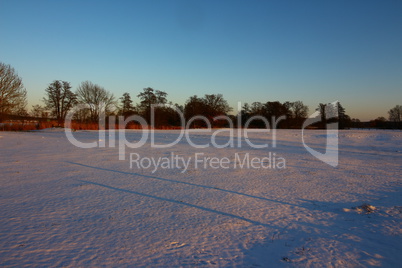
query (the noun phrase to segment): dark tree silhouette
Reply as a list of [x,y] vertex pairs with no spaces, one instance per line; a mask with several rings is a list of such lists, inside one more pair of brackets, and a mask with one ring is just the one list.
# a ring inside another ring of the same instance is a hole
[[[184,114],[186,121],[188,121],[195,116],[202,115],[206,116],[205,115],[206,110],[207,112],[207,108],[205,103],[202,98],[200,98],[195,95],[190,97],[189,98],[186,102],[184,108]],[[194,120],[191,125],[192,128],[204,127],[206,126],[204,121],[200,120]]]
[[319,107],[318,105],[317,112],[318,110],[321,118],[321,122],[320,126],[324,129],[327,123],[327,116],[326,112],[327,108],[327,104],[319,103]]
[[162,91],[157,90],[155,91],[156,103],[161,104],[166,104],[167,102],[167,95],[168,95],[167,93]]
[[[248,103],[244,103],[242,107],[240,112],[236,115],[241,117],[241,121],[240,123],[241,125],[236,126],[239,127],[243,127],[249,119],[251,116],[251,108],[249,104]],[[237,120],[236,121],[237,123]]]
[[339,103],[341,102],[337,102],[333,103],[330,103],[326,104],[320,103],[317,109],[317,111],[319,111],[321,118],[321,122],[317,124],[318,126],[322,128],[326,128],[328,123],[332,123],[336,122],[338,123],[338,127],[339,129],[343,129],[347,128],[351,126],[352,122],[351,118],[345,113],[345,108]]
[[[142,90],[144,91],[137,95],[138,98],[140,98],[140,103],[139,107],[143,116],[144,116],[148,123],[149,125],[151,122],[151,111],[152,105],[161,104],[166,104],[167,102],[167,93],[162,91],[156,90],[152,88],[149,87]],[[160,114],[162,110],[161,107],[157,107],[154,109],[155,115],[155,123],[159,125]]]
[[402,106],[400,105],[396,105],[396,106],[388,111],[389,116],[389,120],[393,122],[401,122],[402,114]]
[[[222,94],[206,94],[204,98],[198,98],[196,95],[189,98],[186,102],[184,109],[185,117],[187,121],[196,116],[203,116],[214,126],[222,126],[228,122],[224,120],[214,120],[215,117],[223,115],[227,115],[232,109],[224,98]],[[195,120],[190,127],[206,127],[205,121],[201,120]]]
[[351,123],[351,119],[345,112],[345,108],[338,102],[336,103],[337,107],[337,117],[339,124],[339,129],[344,129],[350,127]]
[[262,115],[263,113],[263,104],[260,102],[253,102],[250,109],[250,113],[253,115]]
[[211,95],[206,94],[203,100],[206,106],[209,110],[209,116],[212,116],[225,115],[229,112],[233,110],[232,109],[228,104],[226,100],[224,99],[222,94],[209,94]]
[[71,87],[69,82],[58,80],[54,80],[48,87],[45,91],[45,96],[43,100],[46,106],[46,108],[50,110],[52,114],[57,120],[59,125],[62,125],[65,118],[68,112],[77,102],[77,96],[71,91]]
[[276,101],[263,103],[259,102],[253,102],[251,106],[246,103],[242,108],[240,113],[242,120],[242,126],[244,127],[249,120],[248,127],[255,128],[263,128],[267,127],[266,121],[270,124],[269,127],[284,128],[296,128],[301,127],[304,120],[307,116],[308,111],[308,107],[304,105],[301,101],[291,102],[287,101],[283,103]]
[[292,112],[292,117],[296,119],[303,119],[307,118],[309,109],[308,108],[306,105],[304,105],[302,101],[296,101],[291,103],[291,107],[290,108]]
[[136,113],[136,110],[132,103],[134,103],[133,102],[129,93],[125,92],[123,95],[120,99],[121,105],[120,110],[120,114],[124,116],[125,117],[127,117]]

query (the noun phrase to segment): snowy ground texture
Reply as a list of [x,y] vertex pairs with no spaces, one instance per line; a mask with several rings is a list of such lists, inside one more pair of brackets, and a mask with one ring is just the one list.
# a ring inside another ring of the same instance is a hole
[[[277,130],[277,148],[254,149],[244,143],[241,148],[215,148],[195,149],[184,139],[172,148],[152,149],[149,141],[139,149],[126,148],[126,160],[119,162],[117,148],[78,149],[68,141],[63,131],[45,130],[25,133],[0,132],[0,267],[42,266],[63,267],[125,266],[136,267],[191,267],[195,266],[228,267],[366,267],[371,266],[400,267],[402,261],[402,131],[348,130],[339,132],[339,166],[334,168],[318,160],[308,153],[302,144],[300,130]],[[194,162],[184,174],[179,168],[157,170],[130,168],[129,153],[136,153],[142,157],[168,157],[172,153],[182,157],[193,157],[197,151],[209,157],[227,157],[235,161],[235,153],[246,154],[255,157],[265,157],[270,152],[286,160],[286,169],[244,169],[231,167],[227,169],[195,168]],[[322,151],[325,145],[325,131],[310,131],[304,133],[310,147]],[[166,144],[178,136],[178,131],[156,131],[157,144]],[[76,131],[73,135],[82,142],[100,141],[96,131]],[[271,143],[272,135],[265,133],[249,134],[254,143]],[[197,133],[191,136],[194,142],[199,144],[211,142],[211,134]],[[141,132],[132,131],[126,135],[131,142],[141,138]],[[227,141],[227,133],[222,132],[215,138],[223,144]]]

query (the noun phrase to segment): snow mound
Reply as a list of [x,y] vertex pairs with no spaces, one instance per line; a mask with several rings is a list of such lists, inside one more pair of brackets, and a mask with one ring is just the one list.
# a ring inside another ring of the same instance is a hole
[[363,203],[362,205],[355,207],[350,208],[352,209],[344,209],[345,212],[355,211],[359,213],[360,214],[364,213],[365,214],[369,214],[374,213],[377,209],[376,207],[371,205],[367,203]]

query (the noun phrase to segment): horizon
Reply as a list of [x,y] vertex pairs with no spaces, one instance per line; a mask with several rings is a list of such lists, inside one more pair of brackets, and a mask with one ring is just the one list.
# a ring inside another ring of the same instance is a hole
[[161,1],[142,2],[121,1],[112,4],[106,1],[57,1],[1,1],[0,8],[1,36],[8,36],[0,44],[0,48],[3,52],[1,62],[11,65],[21,77],[28,94],[28,111],[35,104],[44,105],[41,101],[49,84],[55,80],[69,81],[74,92],[80,83],[87,80],[97,84],[114,94],[117,99],[126,92],[130,93],[134,103],[139,103],[137,96],[143,88],[150,87],[168,93],[168,100],[183,105],[191,95],[222,94],[236,114],[238,101],[245,103],[275,101],[301,101],[308,106],[312,115],[319,103],[341,102],[349,117],[367,121],[382,117],[388,118],[387,112],[402,101],[402,55],[401,51],[402,43],[402,2],[396,1],[342,1],[325,3],[318,1],[255,2],[227,1],[216,2],[178,1],[167,2]]

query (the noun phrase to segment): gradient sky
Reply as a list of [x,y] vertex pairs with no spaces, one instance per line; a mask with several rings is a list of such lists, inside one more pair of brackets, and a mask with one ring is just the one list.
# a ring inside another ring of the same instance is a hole
[[339,100],[351,117],[368,120],[387,115],[388,110],[398,104],[402,106],[402,1],[353,1],[307,1],[182,1],[178,0],[146,1],[39,1],[0,0],[0,61],[12,65],[21,77],[28,92],[29,108],[34,104],[40,104],[47,86],[54,80],[70,81],[74,91],[80,83],[87,80],[100,85],[118,97],[129,91],[135,103],[139,101],[136,96],[145,86],[168,92],[168,100],[181,104],[190,96],[217,93],[222,93],[235,110],[238,102],[294,101],[300,100],[309,106],[311,114],[320,102],[326,103]]

